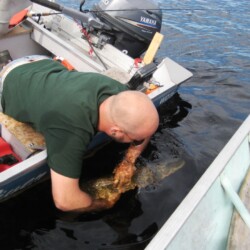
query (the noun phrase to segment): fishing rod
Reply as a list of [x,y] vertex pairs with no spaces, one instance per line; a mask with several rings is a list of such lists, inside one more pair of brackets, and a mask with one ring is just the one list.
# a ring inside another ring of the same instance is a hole
[[57,11],[61,12],[61,13],[69,16],[82,22],[87,24],[90,28],[91,27],[101,30],[102,29],[107,30],[111,30],[110,26],[102,22],[98,19],[94,17],[88,13],[84,13],[80,11],[70,8],[63,6],[53,2],[47,1],[49,0],[30,0],[30,1]]
[[63,13],[59,12],[44,12],[40,13],[27,13],[26,16],[29,17],[38,17],[45,16],[56,15],[60,15]]
[[[142,9],[138,8],[132,9],[112,9],[100,10],[96,10],[82,9],[84,4],[85,4],[85,0],[82,0],[80,4],[80,8],[79,8],[81,12],[86,13],[93,13],[110,12],[128,11],[164,11],[211,11],[210,9],[198,8],[192,9],[194,8],[152,8]],[[225,11],[229,12],[233,10],[221,10],[213,9],[213,11]]]
[[[103,10],[91,10],[87,9],[81,10],[80,11],[84,13],[100,13],[111,12],[128,11],[155,11],[159,10],[163,11],[167,10],[168,11],[209,11],[211,10],[203,9],[164,9],[161,8],[157,9],[121,9]],[[44,16],[55,15],[59,15],[64,14],[61,12],[45,12],[41,13],[28,13],[27,16],[30,17],[37,17]],[[232,10],[222,10],[222,11],[229,12]],[[221,10],[212,10],[215,11],[219,11],[221,12]]]
[[[206,11],[212,12],[210,11],[217,12],[232,12],[232,11],[236,12],[240,12],[241,11],[237,11],[229,9],[212,9],[196,8],[195,9],[191,8],[164,8],[140,9],[136,8],[138,9],[115,9],[97,10],[92,10],[86,9],[85,8],[84,13],[91,13],[95,14],[97,13],[114,12],[120,12],[125,11],[129,12],[144,11],[163,11],[161,12],[168,11],[189,11],[193,12],[197,11],[208,12]],[[247,10],[246,12],[248,12]]]
[[170,8],[172,9],[164,8],[154,8],[150,9],[151,8],[147,9],[116,9],[100,10],[89,10],[87,9],[84,11],[92,13],[107,12],[111,12],[128,11],[160,11],[158,10],[163,11],[206,11],[206,9],[178,9]]

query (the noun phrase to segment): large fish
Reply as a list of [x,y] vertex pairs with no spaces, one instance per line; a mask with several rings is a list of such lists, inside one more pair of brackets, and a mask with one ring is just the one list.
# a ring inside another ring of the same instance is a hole
[[81,188],[92,196],[93,198],[98,199],[112,200],[112,197],[118,193],[123,193],[136,188],[144,188],[148,186],[159,182],[183,167],[185,163],[184,160],[177,160],[170,163],[165,162],[149,163],[144,166],[139,166],[141,167],[136,168],[135,173],[132,178],[130,182],[125,185],[122,190],[117,188],[114,176],[103,177],[85,182],[80,184]]

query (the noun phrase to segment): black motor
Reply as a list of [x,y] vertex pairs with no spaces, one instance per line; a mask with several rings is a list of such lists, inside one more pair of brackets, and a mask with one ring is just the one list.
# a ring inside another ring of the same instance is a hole
[[[95,31],[99,37],[99,47],[106,43],[110,43],[120,50],[134,58],[139,57],[142,53],[146,51],[155,33],[160,32],[162,21],[162,12],[157,4],[152,0],[102,0],[97,4],[94,5],[91,12],[80,11],[57,4],[57,3],[46,0],[29,0],[31,1],[70,16],[75,19],[80,20],[87,28],[93,32]],[[85,1],[83,1],[83,5]]]
[[117,48],[130,56],[134,58],[139,57],[142,53],[146,51],[156,31],[160,33],[162,21],[162,13],[158,5],[152,0],[102,0],[98,3],[93,6],[92,10],[99,19],[104,23],[111,27],[111,31],[107,31],[99,32],[99,35],[105,37],[105,40],[112,44]]

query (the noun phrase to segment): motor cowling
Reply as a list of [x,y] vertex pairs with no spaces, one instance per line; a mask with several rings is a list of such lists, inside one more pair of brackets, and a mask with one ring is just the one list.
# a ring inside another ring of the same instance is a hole
[[130,56],[134,58],[139,57],[142,53],[146,51],[153,37],[156,32],[160,32],[161,28],[162,20],[162,12],[159,7],[157,3],[152,0],[102,0],[98,3],[93,6],[92,10],[99,19],[103,22],[110,26],[112,30],[107,32],[107,31],[100,32],[98,33],[110,38],[105,40],[107,40],[117,48]]

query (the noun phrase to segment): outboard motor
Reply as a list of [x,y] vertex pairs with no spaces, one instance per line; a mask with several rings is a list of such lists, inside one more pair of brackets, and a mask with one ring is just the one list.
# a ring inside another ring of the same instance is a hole
[[160,33],[162,21],[162,12],[157,4],[152,0],[101,0],[99,3],[94,5],[92,9],[93,13],[104,23],[108,25],[111,29],[110,31],[99,31],[98,35],[100,39],[111,44],[128,55],[134,58],[139,57],[142,53],[146,51],[156,31]]
[[91,11],[83,11],[81,12],[58,4],[47,0],[30,0],[30,1],[63,13],[81,21],[81,23],[89,30],[87,31],[95,33],[99,38],[98,46],[100,47],[106,43],[109,43],[130,56],[134,58],[139,57],[142,53],[146,51],[155,33],[161,31],[162,17],[162,12],[157,4],[152,0],[102,0],[97,4],[94,5]]

